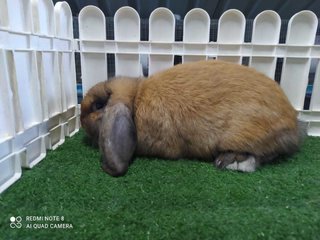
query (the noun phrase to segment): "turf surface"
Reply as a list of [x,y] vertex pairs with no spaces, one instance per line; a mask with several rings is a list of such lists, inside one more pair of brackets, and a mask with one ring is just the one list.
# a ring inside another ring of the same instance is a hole
[[[320,239],[320,138],[308,137],[300,152],[283,163],[270,165],[252,174],[245,174],[217,170],[211,164],[194,161],[169,161],[153,159],[136,159],[126,176],[119,178],[112,178],[100,170],[98,150],[84,144],[84,133],[81,131],[56,150],[48,152],[47,157],[32,170],[24,170],[21,179],[0,196],[0,239],[206,239]],[[64,221],[26,220],[30,216],[64,216]],[[10,229],[10,216],[22,216],[22,228]],[[65,223],[72,224],[73,229],[52,229],[50,224]],[[30,226],[45,227],[47,223],[49,228],[43,229],[26,228]]]

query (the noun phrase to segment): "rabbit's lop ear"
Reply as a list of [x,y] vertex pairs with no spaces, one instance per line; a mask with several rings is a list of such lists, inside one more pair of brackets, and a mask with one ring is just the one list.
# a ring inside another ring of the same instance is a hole
[[128,107],[122,103],[118,103],[111,106],[107,106],[103,114],[100,131],[99,138],[99,144],[100,150],[102,154],[102,169],[112,176],[120,176],[124,175],[127,171],[130,162],[132,158],[136,147],[137,137],[135,125],[133,121],[132,114]]

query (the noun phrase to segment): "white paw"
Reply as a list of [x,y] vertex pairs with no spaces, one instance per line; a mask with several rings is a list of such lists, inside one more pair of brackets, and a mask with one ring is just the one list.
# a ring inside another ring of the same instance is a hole
[[238,163],[238,171],[249,172],[253,172],[255,171],[257,166],[255,158],[252,156],[249,157],[249,158],[244,161]]
[[253,172],[255,171],[257,166],[255,158],[252,156],[248,157],[245,161],[239,162],[233,162],[233,163],[226,166],[227,169],[232,170],[240,171],[245,172]]
[[238,164],[236,161],[226,166],[226,169],[232,170],[236,170],[234,171],[238,170]]

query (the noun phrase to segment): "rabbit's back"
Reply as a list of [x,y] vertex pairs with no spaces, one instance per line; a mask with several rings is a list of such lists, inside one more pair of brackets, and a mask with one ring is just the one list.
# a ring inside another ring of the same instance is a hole
[[263,155],[275,151],[282,151],[277,144],[281,141],[285,141],[280,136],[283,131],[291,133],[293,141],[297,141],[297,127],[296,112],[292,107],[278,84],[264,75],[252,69],[243,66],[217,61],[203,61],[194,63],[178,65],[166,71],[156,74],[140,83],[134,104],[134,115],[138,138],[138,154],[152,156],[160,156],[170,158],[177,158],[184,157],[209,159],[218,152],[225,151],[248,152],[258,155]]

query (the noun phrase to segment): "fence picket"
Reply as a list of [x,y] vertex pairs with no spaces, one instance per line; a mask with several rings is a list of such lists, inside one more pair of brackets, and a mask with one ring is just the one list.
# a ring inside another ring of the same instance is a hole
[[77,102],[76,81],[74,61],[75,56],[73,50],[73,25],[72,14],[71,10],[69,6],[66,2],[57,2],[54,9],[55,10],[56,36],[61,38],[68,39],[64,42],[68,43],[69,47],[68,51],[62,51],[58,53],[59,73],[61,81],[61,91],[62,109],[64,113],[63,121],[66,126],[66,135],[69,136],[75,133],[79,128],[77,121],[77,108],[76,110]]
[[320,62],[318,62],[318,65],[316,71],[313,85],[313,89],[311,97],[310,106],[310,110],[313,111],[320,111]]
[[[182,58],[182,62],[187,62],[203,60],[207,59],[206,52],[206,46],[205,44],[209,42],[210,26],[210,18],[208,13],[204,9],[196,8],[189,11],[186,15],[184,19],[184,30],[183,34],[184,52],[185,53]],[[192,54],[193,49],[202,50],[203,54],[200,55],[196,54]]]
[[[7,62],[5,50],[0,49],[0,93],[1,91],[0,98],[0,111],[2,116],[6,116],[0,118],[0,144],[6,140],[14,137],[15,133],[15,129],[14,108],[14,98],[12,90],[10,85],[9,70]],[[1,149],[0,154],[0,158],[7,154],[3,154],[7,150]],[[6,153],[9,154],[10,152]]]
[[[298,110],[303,110],[304,100],[307,86],[311,60],[309,56],[303,56],[305,52],[309,52],[309,47],[314,44],[318,22],[317,16],[313,12],[309,11],[301,11],[293,16],[290,20],[288,26],[286,44],[288,46],[287,51],[287,56],[284,60],[282,71],[280,84],[293,106]],[[297,45],[301,47],[296,50],[291,50],[289,45]],[[295,57],[290,57],[291,54],[299,55],[303,55],[299,58]]]
[[[52,1],[48,0],[31,0],[32,8],[33,25],[33,29],[34,33],[41,35],[48,36],[53,36],[55,35],[55,31],[54,12],[54,7]],[[28,2],[26,1],[21,1],[24,2]]]
[[[8,13],[6,21],[5,19],[6,25],[9,25],[11,31],[22,32],[28,32],[30,33],[32,29],[31,22],[31,6],[29,1],[13,0],[7,0],[5,5],[4,3],[4,7],[7,7],[7,9],[10,14],[9,15]],[[1,7],[2,9],[2,4]]]
[[[241,64],[242,62],[242,56],[240,56],[240,49],[242,47],[237,45],[244,43],[244,38],[246,21],[243,13],[238,10],[234,9],[230,9],[223,13],[219,20],[218,26],[218,30],[217,43],[221,43],[225,45],[219,46],[217,59],[236,63]],[[232,50],[236,53],[234,54],[230,54],[229,51]]]
[[[274,79],[277,59],[275,55],[276,46],[279,42],[281,23],[280,16],[276,12],[267,10],[259,14],[255,19],[253,25],[252,40],[251,42],[255,44],[260,44],[253,48],[252,55],[253,55],[250,59],[249,67],[250,66],[263,73],[273,79]],[[269,51],[274,53],[274,57],[268,57],[258,56],[261,54],[261,50],[264,51]]]
[[115,58],[116,68],[116,76],[138,77],[142,75],[142,70],[140,62],[139,50],[140,32],[140,19],[139,15],[136,10],[130,7],[122,7],[115,12],[114,21],[114,35],[117,42],[117,49],[123,49],[126,53],[116,53]]
[[[149,59],[149,76],[156,72],[166,69],[173,66],[174,56],[173,54],[168,53],[168,48],[163,49],[163,46],[158,46],[157,42],[165,43],[169,43],[172,50],[172,45],[170,45],[174,42],[175,34],[175,19],[173,13],[169,9],[163,8],[156,8],[151,14],[149,20],[149,41],[151,42],[153,50],[159,52],[156,54],[150,54]],[[165,32],[161,32],[160,29],[165,29]]]
[[57,37],[69,39],[73,39],[73,24],[72,13],[69,5],[65,2],[57,2],[54,7],[55,21],[55,25],[56,27],[55,32]]
[[[81,46],[81,49],[85,50],[85,43],[91,44],[90,43],[95,41],[103,43],[106,39],[106,30],[105,17],[102,11],[98,8],[94,6],[87,6],[80,11],[79,16],[79,36],[80,40],[85,41]],[[106,53],[102,52],[81,52],[81,65],[82,81],[83,95],[94,85],[99,82],[103,81],[107,79],[107,64]],[[104,49],[104,45],[102,43],[102,50]]]

